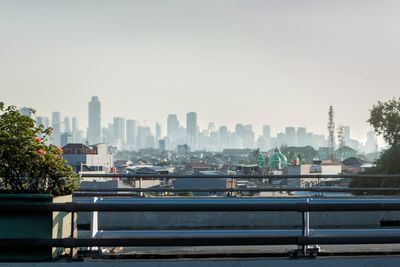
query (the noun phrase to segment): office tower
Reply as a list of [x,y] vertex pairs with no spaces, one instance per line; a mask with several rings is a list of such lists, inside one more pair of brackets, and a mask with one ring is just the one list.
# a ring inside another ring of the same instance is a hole
[[306,128],[304,127],[298,127],[297,130],[297,146],[303,147],[304,146],[309,145],[306,142]]
[[144,126],[139,126],[138,129],[137,139],[137,143],[138,149],[149,148],[150,148],[154,147],[154,138],[151,133],[150,127]]
[[194,112],[188,112],[186,118],[186,141],[187,145],[191,148],[192,151],[194,151],[198,149],[198,131],[197,118],[197,114]]
[[123,149],[125,144],[125,120],[121,117],[114,117],[113,120],[113,140],[112,144],[116,146],[120,149]]
[[51,125],[53,129],[52,138],[51,143],[57,146],[60,146],[61,144],[61,116],[59,112],[52,112],[52,118]]
[[165,152],[166,150],[166,143],[165,139],[161,139],[160,141],[159,139],[158,146],[158,147],[161,152]]
[[169,114],[167,120],[167,134],[170,138],[171,140],[171,142],[175,142],[177,140],[179,133],[179,128],[180,128],[178,119],[177,118],[176,114]]
[[128,149],[133,150],[136,148],[137,144],[138,125],[137,121],[135,120],[127,120],[126,123],[126,142]]
[[252,125],[250,124],[248,125],[236,124],[235,128],[235,132],[237,135],[241,140],[241,147],[237,147],[240,148],[254,148],[255,144],[255,135],[253,131],[252,130]]
[[26,107],[22,107],[19,111],[20,114],[24,116],[26,116],[32,118],[33,118],[33,111],[32,113],[31,108]]
[[343,126],[344,136],[344,144],[345,146],[349,146],[350,144],[350,138],[351,140],[350,131],[350,126]]
[[61,147],[63,147],[68,144],[71,143],[73,143],[72,134],[68,132],[65,132],[61,134]]
[[267,150],[271,149],[272,148],[271,139],[271,129],[270,125],[263,125],[262,131],[262,135],[264,143],[264,149]]
[[286,127],[285,130],[285,134],[286,144],[289,146],[296,146],[297,144],[296,136],[296,132],[294,127]]
[[219,150],[222,151],[224,149],[230,148],[230,134],[226,126],[221,126],[219,129]]
[[366,153],[374,153],[378,152],[377,140],[376,133],[374,131],[371,131],[367,132],[367,140],[365,146]]
[[216,129],[216,124],[213,122],[209,122],[208,127],[208,131],[210,132],[214,132]]
[[72,133],[71,128],[71,123],[69,117],[65,117],[63,123],[64,127],[63,132],[70,133]]
[[155,134],[156,132],[155,138],[156,140],[154,141],[158,142],[162,137],[162,129],[161,125],[157,122],[156,121],[155,128]]
[[72,120],[72,138],[74,143],[78,143],[77,133],[79,130],[78,121],[77,117],[73,117]]
[[97,144],[101,142],[101,103],[98,98],[97,96],[93,96],[91,100],[88,105],[89,112],[88,113],[89,120],[87,136],[88,142],[91,144]]
[[48,128],[50,125],[49,118],[47,117],[42,116],[38,116],[36,119],[36,126],[40,127],[38,126],[42,125],[45,129]]

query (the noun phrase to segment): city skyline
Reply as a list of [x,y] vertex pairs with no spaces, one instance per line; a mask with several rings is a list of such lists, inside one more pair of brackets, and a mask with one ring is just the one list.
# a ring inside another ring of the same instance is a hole
[[[135,150],[145,148],[157,148],[161,146],[173,151],[178,145],[186,144],[194,150],[203,150],[220,151],[227,148],[259,148],[266,150],[284,145],[291,146],[303,146],[310,145],[315,148],[329,146],[328,134],[317,134],[304,127],[287,126],[275,135],[271,134],[271,125],[263,124],[261,133],[255,132],[252,124],[236,123],[233,130],[224,125],[219,125],[214,122],[209,122],[206,128],[200,127],[197,120],[198,116],[197,112],[187,112],[186,117],[186,123],[179,120],[176,114],[167,114],[166,133],[163,133],[163,125],[158,122],[152,127],[142,125],[136,120],[131,118],[115,117],[110,122],[102,123],[101,114],[102,107],[100,99],[96,96],[92,96],[88,104],[88,125],[80,127],[78,117],[63,116],[60,112],[52,112],[50,121],[49,117],[35,115],[38,124],[40,123],[47,127],[51,125],[54,130],[52,143],[63,146],[68,143],[87,143],[91,144],[106,143],[119,149]],[[367,141],[358,140],[352,135],[350,126],[338,125],[334,130],[333,137],[341,146],[346,145],[358,150],[367,152],[377,151],[379,145],[374,133],[370,131],[366,133]],[[20,107],[20,113],[32,117],[29,107]],[[158,143],[163,139],[163,145]],[[330,106],[330,111],[334,107]]]
[[329,3],[307,0],[299,1],[167,1],[144,2],[124,1],[61,1],[57,3],[44,1],[2,1],[0,5],[0,70],[3,75],[0,84],[2,100],[10,104],[35,107],[42,115],[55,111],[79,117],[82,125],[87,125],[86,111],[87,99],[96,94],[104,103],[102,113],[104,121],[111,121],[114,116],[139,118],[148,121],[148,126],[165,120],[165,114],[174,113],[182,120],[187,112],[193,111],[199,113],[198,124],[205,128],[210,120],[232,128],[236,122],[251,123],[258,132],[266,121],[273,126],[272,131],[283,128],[287,125],[304,126],[318,133],[326,133],[326,109],[331,103],[336,109],[336,124],[352,125],[354,136],[361,139],[370,128],[366,122],[371,107],[379,100],[386,100],[398,95],[397,85],[400,81],[397,71],[399,67],[400,23],[398,1],[336,1]]

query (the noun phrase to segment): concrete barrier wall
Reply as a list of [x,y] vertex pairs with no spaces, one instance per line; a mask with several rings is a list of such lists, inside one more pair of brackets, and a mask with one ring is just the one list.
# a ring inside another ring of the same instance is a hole
[[[242,228],[246,229],[261,228],[296,228],[301,226],[301,213],[295,212],[140,212],[104,213],[99,213],[99,229],[107,230],[130,229],[176,229],[181,228],[185,229],[230,228]],[[358,227],[379,227],[382,220],[400,220],[400,212],[332,212],[316,213],[310,213],[310,227],[315,228]],[[78,213],[78,225],[90,224],[90,213]]]

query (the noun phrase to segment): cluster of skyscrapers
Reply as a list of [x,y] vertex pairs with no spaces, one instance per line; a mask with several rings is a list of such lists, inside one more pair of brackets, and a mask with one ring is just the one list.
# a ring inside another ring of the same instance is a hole
[[[193,150],[221,151],[228,148],[240,149],[245,148],[259,148],[265,151],[277,146],[285,145],[290,146],[312,146],[316,148],[328,146],[328,141],[325,135],[320,135],[309,132],[303,127],[286,127],[284,132],[278,133],[275,137],[271,137],[271,128],[268,124],[263,126],[261,135],[256,136],[251,124],[236,124],[234,131],[230,131],[226,125],[218,127],[211,121],[206,129],[200,129],[196,112],[190,112],[186,114],[186,125],[181,124],[176,114],[168,114],[167,119],[167,131],[164,136],[161,124],[156,121],[154,131],[148,126],[141,126],[137,120],[116,117],[106,125],[102,125],[101,102],[97,96],[93,96],[88,105],[88,125],[85,137],[84,131],[79,129],[77,118],[61,117],[60,112],[53,112],[51,118],[51,124],[49,118],[41,116],[36,117],[37,124],[53,128],[52,144],[63,146],[68,143],[85,143],[92,144],[105,143],[119,150],[135,150],[149,148],[155,148],[163,150],[175,150],[178,145],[187,144]],[[345,145],[368,153],[376,151],[376,135],[372,132],[367,133],[367,141],[364,145],[350,137],[350,126],[342,126],[344,132],[342,141]],[[29,108],[22,108],[20,113],[31,116]]]

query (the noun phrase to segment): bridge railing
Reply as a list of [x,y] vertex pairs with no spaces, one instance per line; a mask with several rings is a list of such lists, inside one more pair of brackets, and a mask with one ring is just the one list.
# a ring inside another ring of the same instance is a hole
[[[360,194],[365,193],[386,194],[392,194],[400,193],[400,187],[365,187],[321,186],[321,181],[328,179],[400,179],[400,175],[350,175],[342,174],[334,175],[318,174],[296,175],[235,175],[215,174],[211,175],[197,174],[187,175],[165,174],[82,174],[81,178],[109,178],[131,180],[135,180],[139,181],[137,187],[123,188],[83,188],[73,194],[78,197],[110,197],[117,196],[121,197],[144,196],[144,193],[171,193],[198,192],[224,192],[231,196],[235,193],[240,193],[245,192],[253,194],[263,192],[313,192],[320,196],[324,193],[353,193]],[[173,180],[176,179],[224,179],[231,181],[230,186],[223,188],[208,187],[206,188],[186,188],[182,189],[178,188],[158,187],[142,187],[142,181],[149,180]],[[239,188],[234,185],[234,181],[243,180],[251,180],[262,180],[266,179],[270,180],[279,179],[308,179],[315,180],[312,187],[271,186],[270,184],[261,185],[256,188]]]
[[170,231],[168,235],[141,235],[134,237],[110,238],[74,238],[73,232],[74,226],[74,216],[72,216],[71,238],[59,239],[16,239],[4,238],[0,239],[0,247],[14,248],[23,247],[66,247],[70,248],[87,247],[118,246],[132,246],[136,247],[157,246],[188,246],[261,245],[296,245],[301,246],[304,253],[307,245],[324,244],[385,244],[400,243],[400,234],[371,234],[367,231],[362,234],[349,234],[343,235],[335,234],[316,236],[310,236],[309,217],[309,212],[335,212],[350,211],[354,212],[393,211],[400,211],[400,199],[295,199],[273,202],[265,198],[139,198],[129,203],[79,203],[75,202],[46,204],[0,204],[0,212],[53,212],[57,211],[70,212],[74,215],[78,212],[205,212],[296,212],[302,213],[302,235],[292,236],[283,234],[277,235],[268,234],[257,231],[249,231],[238,234],[234,231],[228,232],[216,230],[211,233],[206,232],[188,235],[179,234],[175,231]]

